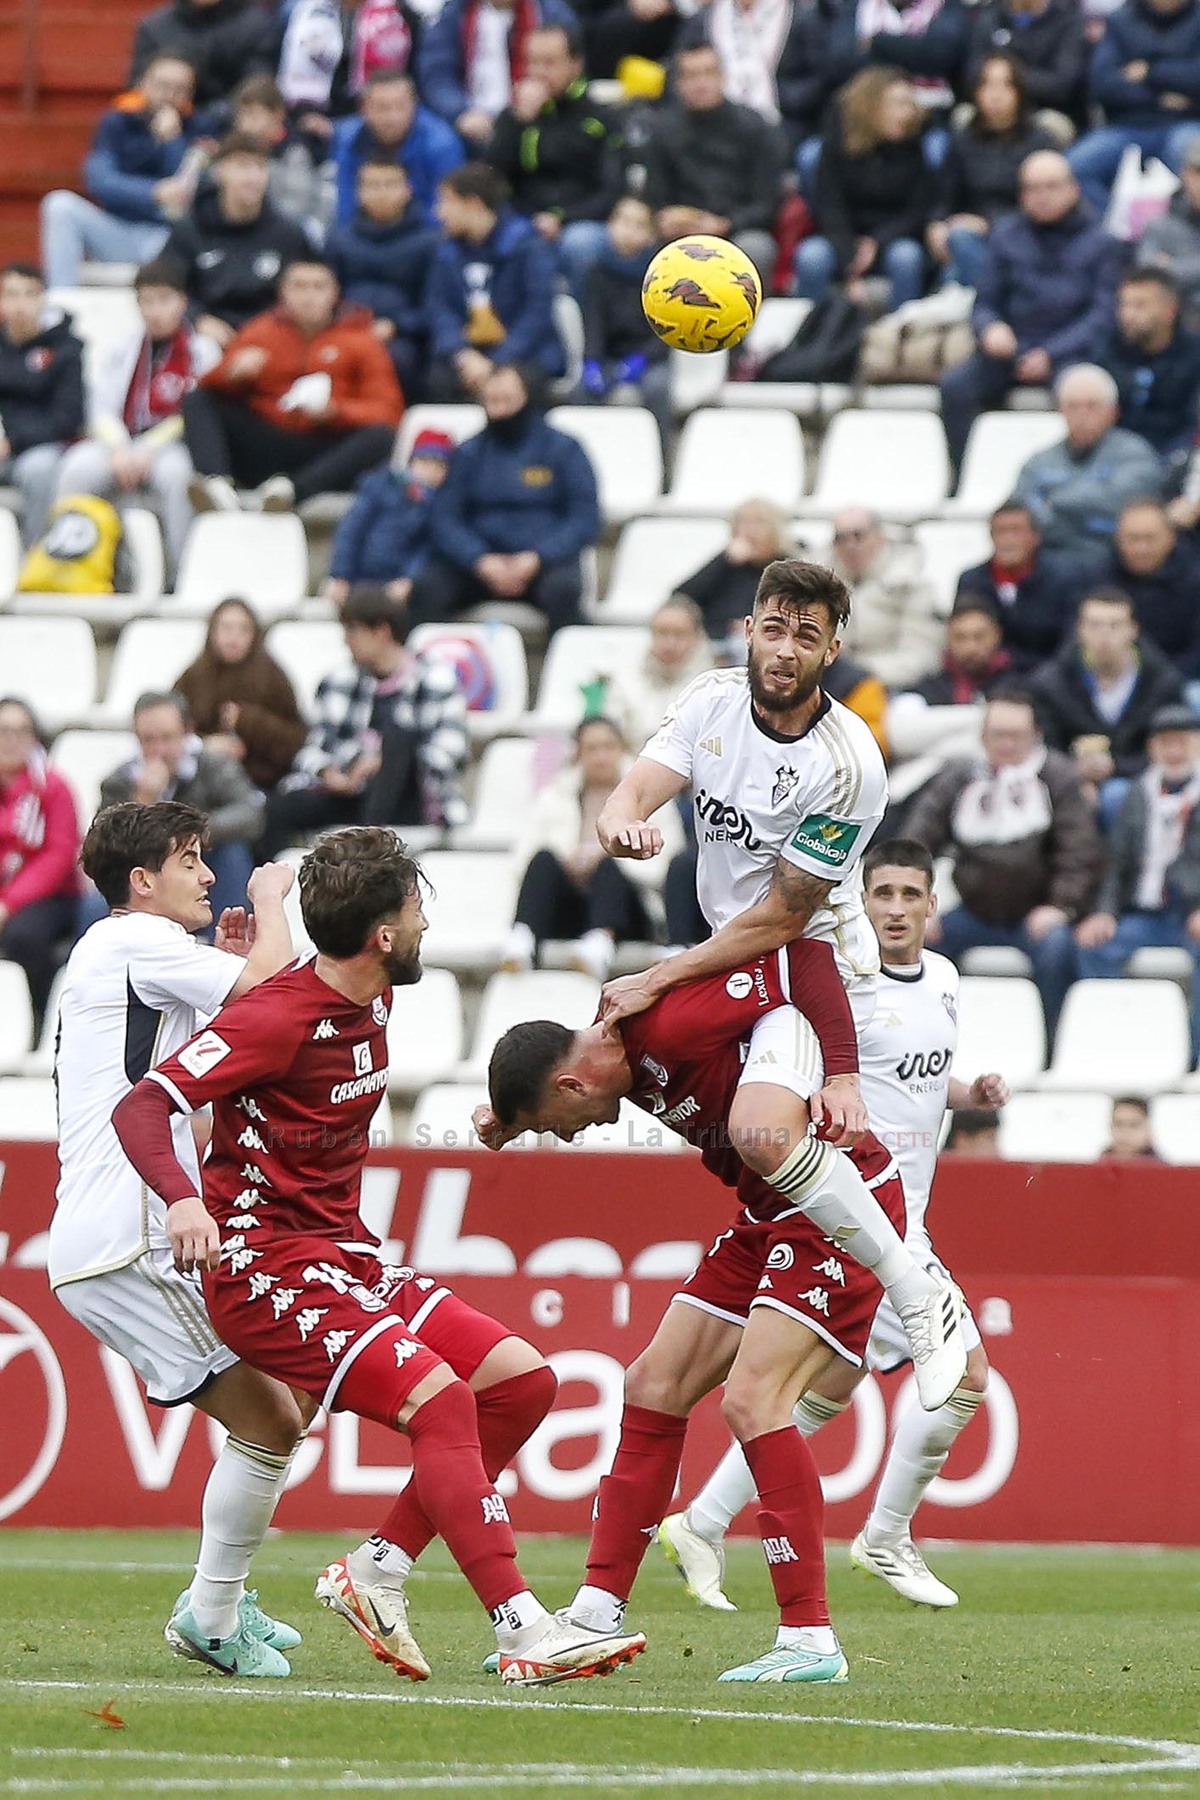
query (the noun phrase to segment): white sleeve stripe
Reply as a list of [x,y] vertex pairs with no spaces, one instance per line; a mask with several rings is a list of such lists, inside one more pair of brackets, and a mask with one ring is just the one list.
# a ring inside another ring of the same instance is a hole
[[176,1104],[180,1111],[189,1114],[195,1109],[192,1103],[186,1099],[180,1091],[161,1071],[152,1069],[145,1078],[159,1084],[168,1094]]
[[791,1004],[792,998],[790,980],[790,968],[786,946],[782,946],[777,952],[778,971],[781,989],[785,999]]

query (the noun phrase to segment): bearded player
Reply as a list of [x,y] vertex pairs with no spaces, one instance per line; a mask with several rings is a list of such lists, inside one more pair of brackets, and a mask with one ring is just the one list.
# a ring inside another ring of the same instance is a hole
[[[495,1150],[527,1128],[569,1137],[589,1124],[615,1122],[623,1097],[679,1130],[701,1150],[705,1166],[739,1194],[739,1213],[670,1304],[653,1340],[628,1371],[621,1435],[612,1471],[600,1484],[585,1583],[567,1611],[574,1621],[600,1631],[619,1631],[635,1575],[677,1479],[689,1412],[702,1397],[724,1381],[723,1413],[743,1447],[762,1503],[758,1521],[782,1619],[774,1648],[720,1676],[734,1682],[840,1682],[848,1668],[830,1621],[825,1588],[822,1494],[811,1450],[791,1424],[794,1403],[832,1364],[860,1365],[881,1289],[865,1268],[845,1257],[815,1219],[797,1207],[778,1177],[810,1129],[810,1107],[825,1076],[850,1073],[858,1066],[850,1008],[828,944],[803,939],[730,975],[689,983],[632,1017],[574,1032],[548,1020],[515,1026],[496,1045],[489,1071],[490,1106],[478,1109],[474,1121],[483,1141]],[[870,1137],[853,1153],[891,1228],[903,1220],[903,1198],[894,1162]],[[754,1051],[764,1019],[774,1023],[770,1058]]]
[[[882,949],[880,1005],[859,1038],[862,1090],[874,1128],[901,1168],[907,1211],[906,1243],[923,1265],[942,1270],[929,1235],[926,1217],[944,1109],[1005,1104],[1009,1094],[1003,1078],[994,1072],[980,1076],[969,1086],[950,1077],[957,1032],[958,972],[947,959],[924,949],[925,926],[935,910],[932,860],[925,846],[911,840],[895,840],[871,847],[864,861],[865,904]],[[936,1608],[957,1605],[957,1593],[933,1574],[911,1537],[912,1518],[929,1485],[943,1466],[954,1442],[973,1418],[986,1390],[988,1363],[976,1323],[968,1311],[962,1323],[968,1354],[966,1374],[946,1403],[932,1414],[913,1407],[900,1420],[868,1519],[850,1549],[852,1564],[883,1579],[904,1599]],[[663,1521],[658,1538],[696,1599],[716,1610],[735,1610],[723,1592],[723,1538],[731,1522],[754,1495],[754,1481],[742,1450],[735,1444],[688,1509]],[[843,1412],[867,1370],[838,1363],[819,1376],[800,1400],[793,1417],[806,1438]],[[889,1373],[907,1361],[907,1346],[894,1311],[885,1299],[874,1321],[866,1366]]]
[[[836,658],[850,606],[849,590],[829,569],[801,560],[777,560],[764,569],[747,625],[748,669],[705,672],[683,691],[599,816],[598,833],[608,854],[642,860],[661,852],[661,833],[647,821],[691,783],[698,848],[696,893],[714,933],[706,942],[605,987],[602,1017],[629,1017],[688,980],[724,973],[801,937],[830,944],[860,1030],[875,1006],[878,946],[862,907],[858,865],[887,802],[886,774],[878,747],[865,722],[822,692],[821,674]],[[840,1246],[872,1268],[885,1289],[908,1338],[923,1406],[941,1406],[961,1378],[967,1360],[952,1287],[915,1260],[843,1157],[823,1170],[845,1214],[832,1234]],[[792,1054],[796,1022],[784,1016],[761,1021],[752,1046],[755,1055],[785,1059]],[[779,1171],[778,1182],[802,1208],[809,1205],[816,1145],[800,1141],[792,1169]],[[805,1060],[817,1054],[810,1031]],[[821,1195],[826,1215],[835,1195]]]
[[[440,1534],[495,1625],[502,1678],[513,1685],[538,1685],[607,1672],[643,1650],[643,1636],[590,1630],[544,1609],[520,1573],[508,1512],[483,1461],[475,1400],[468,1380],[511,1334],[410,1270],[386,1269],[359,1214],[359,1192],[373,1117],[387,1082],[386,1028],[392,988],[419,980],[423,916],[419,869],[389,829],[362,826],[326,835],[305,859],[299,876],[303,921],[317,952],[222,1012],[211,1026],[140,1082],[116,1109],[113,1122],[125,1152],[149,1189],[168,1202],[167,1229],[180,1266],[202,1269],[211,1318],[225,1343],[247,1362],[294,1389],[309,1418],[318,1406],[352,1412],[409,1436],[413,1468],[411,1487],[428,1535]],[[323,1572],[317,1590],[399,1673],[425,1680],[430,1669],[408,1630],[401,1583],[382,1590],[341,1561]],[[199,1197],[195,1176],[176,1157],[172,1120],[212,1103],[214,1135]],[[398,1541],[389,1519],[377,1541]],[[397,1508],[412,1524],[407,1490]]]

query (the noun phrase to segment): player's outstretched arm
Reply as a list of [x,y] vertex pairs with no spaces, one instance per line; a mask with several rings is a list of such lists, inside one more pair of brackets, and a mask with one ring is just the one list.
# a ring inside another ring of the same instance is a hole
[[603,987],[600,1015],[606,1022],[639,1013],[683,982],[719,974],[752,962],[802,935],[814,913],[825,903],[836,882],[809,874],[781,858],[776,863],[770,888],[764,898],[718,930],[706,942],[667,959],[641,974],[619,978]]
[[662,832],[649,822],[656,811],[677,796],[686,784],[686,778],[649,757],[639,757],[628,774],[613,791],[597,819],[597,831],[602,847],[609,856],[637,860],[648,860],[662,851]]
[[254,909],[250,946],[243,969],[230,993],[231,999],[249,991],[264,980],[288,966],[294,955],[290,930],[284,910],[284,900],[295,880],[295,870],[287,864],[271,863],[254,869],[246,889]]

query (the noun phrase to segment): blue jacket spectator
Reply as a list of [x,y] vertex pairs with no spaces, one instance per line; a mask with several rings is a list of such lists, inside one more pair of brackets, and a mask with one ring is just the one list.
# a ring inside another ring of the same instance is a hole
[[1165,475],[1160,459],[1141,436],[1117,426],[1119,392],[1110,374],[1096,365],[1079,363],[1064,372],[1056,387],[1056,401],[1067,431],[1061,441],[1031,455],[1021,469],[1012,496],[1028,508],[1048,550],[1069,554],[1080,562],[1103,550],[1116,528],[1123,507],[1136,498],[1159,496]]
[[1179,289],[1171,276],[1156,269],[1131,270],[1119,287],[1117,325],[1097,360],[1116,379],[1120,397],[1119,425],[1140,434],[1164,457],[1182,460],[1182,453],[1190,450],[1197,427],[1197,412],[1200,399],[1200,335],[1181,329]]
[[332,228],[324,252],[338,277],[344,300],[364,305],[375,315],[375,333],[386,343],[407,400],[414,399],[423,381],[423,365],[427,358],[426,283],[439,236],[411,189],[404,168],[389,160],[364,162],[358,173],[359,208],[352,222]]
[[414,440],[407,470],[385,467],[371,471],[359,482],[353,506],[339,524],[334,541],[325,596],[341,607],[355,586],[382,587],[392,601],[407,601],[414,577],[425,568],[431,548],[430,523],[433,497],[444,482],[455,442],[444,432],[425,429]]
[[1105,32],[1094,50],[1089,87],[1090,102],[1103,108],[1108,123],[1080,138],[1070,152],[1071,163],[1089,200],[1102,209],[1126,146],[1133,145],[1164,160],[1177,172],[1189,139],[1200,130],[1200,0],[1128,0],[1107,19]]
[[192,112],[194,77],[191,67],[176,55],[164,54],[148,63],[140,89],[122,95],[100,119],[83,169],[88,198],[65,190],[52,191],[44,197],[41,209],[42,264],[51,287],[78,286],[82,265],[86,259],[140,263],[152,259],[165,240],[171,221],[190,204],[192,181],[179,175],[196,132]]
[[369,77],[361,99],[361,116],[342,119],[335,127],[332,153],[336,171],[336,219],[341,225],[350,222],[357,208],[357,172],[364,161],[389,157],[404,166],[415,196],[430,215],[435,208],[438,186],[444,176],[463,162],[462,144],[455,132],[418,100],[412,79],[405,75],[381,72]]
[[507,185],[498,173],[485,164],[469,163],[446,178],[439,193],[439,211],[446,237],[436,252],[426,294],[433,364],[430,382],[436,397],[450,400],[473,394],[493,365],[529,362],[551,377],[563,373],[564,357],[554,324],[552,303],[558,275],[555,251],[530,222],[507,207]]
[[586,454],[578,441],[550,426],[530,398],[531,377],[516,367],[494,368],[482,382],[480,394],[488,420],[482,432],[463,443],[452,460],[449,476],[431,511],[431,533],[435,555],[413,587],[409,610],[413,621],[448,618],[481,601],[520,600],[543,611],[551,630],[577,621],[582,590],[581,555],[597,539],[601,528],[596,479]]
[[[575,14],[564,0],[501,0],[498,9],[512,13],[503,65],[491,66],[495,48],[477,28],[481,0],[449,0],[424,28],[417,56],[417,79],[424,103],[456,130],[469,146],[480,146],[490,138],[494,119],[511,101],[511,69],[522,65],[524,40],[530,31],[542,25],[576,26]],[[480,89],[495,93],[495,103],[489,106],[479,102]]]

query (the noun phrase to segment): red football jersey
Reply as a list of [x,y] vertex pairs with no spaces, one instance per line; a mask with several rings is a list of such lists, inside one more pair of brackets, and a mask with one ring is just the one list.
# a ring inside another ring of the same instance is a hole
[[391,990],[364,1007],[348,1000],[319,978],[311,961],[275,975],[226,1007],[209,1028],[151,1073],[189,1111],[213,1103],[213,1143],[203,1169],[204,1199],[226,1242],[237,1233],[311,1232],[336,1241],[367,1245],[378,1242],[359,1219],[360,1186],[373,1119],[387,1084],[386,1030]]
[[[765,1219],[790,1204],[783,1195],[747,1170],[728,1138],[727,1123],[751,1035],[759,1019],[786,1004],[796,1005],[815,1025],[825,1054],[826,1076],[857,1071],[853,1019],[828,944],[801,939],[743,969],[683,985],[667,994],[650,1009],[621,1021],[619,1028],[635,1082],[627,1098],[699,1147],[704,1165],[725,1185],[735,1189],[754,1217]],[[874,1137],[869,1134],[851,1155],[865,1176],[881,1173],[892,1159]],[[827,985],[826,971],[836,988],[836,996]]]

